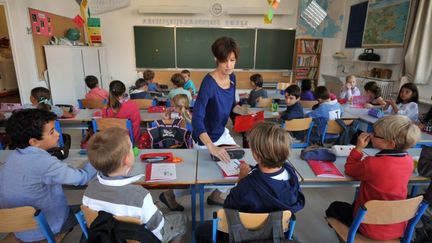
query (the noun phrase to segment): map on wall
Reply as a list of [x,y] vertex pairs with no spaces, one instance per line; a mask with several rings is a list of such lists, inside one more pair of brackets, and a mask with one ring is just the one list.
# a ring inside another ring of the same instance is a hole
[[309,37],[326,38],[330,38],[341,37],[341,35],[345,9],[345,1],[335,0],[315,0],[327,13],[326,17],[320,25],[315,29],[310,26],[304,19],[300,17],[302,12],[307,8],[311,1],[309,0],[299,0],[299,11],[298,15],[296,33],[296,37]]
[[368,6],[367,17],[363,37],[362,46],[366,47],[369,46],[398,46],[403,45],[407,21],[409,12],[410,2],[409,0],[370,0]]

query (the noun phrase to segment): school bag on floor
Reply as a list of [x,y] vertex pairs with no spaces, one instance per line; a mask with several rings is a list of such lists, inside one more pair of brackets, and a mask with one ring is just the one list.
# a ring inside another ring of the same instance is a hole
[[174,119],[173,124],[164,124],[163,120],[159,120],[155,121],[156,125],[155,127],[149,128],[147,132],[143,133],[138,142],[138,149],[147,149],[152,148],[156,149],[165,148],[192,148],[191,133],[181,126],[183,119]]

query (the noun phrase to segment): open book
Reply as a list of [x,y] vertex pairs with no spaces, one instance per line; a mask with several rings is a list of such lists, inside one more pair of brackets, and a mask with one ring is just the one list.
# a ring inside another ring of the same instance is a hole
[[334,164],[333,162],[324,161],[316,160],[308,160],[307,162],[316,175],[317,177],[332,178],[344,178],[344,176]]
[[146,165],[146,181],[162,181],[175,180],[176,178],[176,169],[175,164],[171,163],[150,163]]
[[245,163],[247,163],[246,162],[242,160],[232,159],[229,163],[223,162],[221,161],[217,162],[218,166],[221,168],[224,179],[227,179],[238,178],[240,170],[240,164]]

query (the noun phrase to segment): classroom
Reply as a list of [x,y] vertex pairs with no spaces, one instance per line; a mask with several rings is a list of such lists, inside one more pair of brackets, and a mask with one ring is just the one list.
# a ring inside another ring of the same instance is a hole
[[[63,161],[55,160],[71,170],[58,184],[64,206],[83,204],[81,219],[89,220],[88,214],[102,210],[96,197],[107,198],[97,191],[113,178],[97,166],[105,157],[95,146],[96,136],[102,144],[105,134],[120,137],[112,127],[128,128],[128,140],[106,144],[108,152],[121,145],[133,148],[134,158],[125,153],[119,168],[128,172],[117,181],[130,180],[126,186],[139,187],[134,198],[149,203],[141,207],[156,209],[154,217],[162,217],[154,231],[143,218],[138,224],[147,224],[146,231],[163,242],[204,242],[205,237],[212,237],[211,218],[223,208],[239,209],[252,202],[255,208],[243,212],[259,213],[289,209],[290,220],[283,219],[283,236],[293,242],[355,242],[340,234],[357,224],[359,237],[384,240],[409,236],[416,242],[432,242],[432,235],[419,234],[432,214],[426,209],[430,196],[427,190],[432,172],[426,171],[431,162],[432,132],[432,62],[429,56],[431,52],[432,3],[425,0],[261,0],[235,1],[164,0],[156,1],[132,0],[0,0],[0,177],[0,181],[7,181],[15,170],[9,161],[17,156],[18,151],[36,147],[42,148]],[[353,218],[361,206],[371,199],[395,201],[411,206],[412,215],[403,215],[396,206],[394,210],[401,219],[391,228],[373,228]],[[52,126],[53,133],[58,135],[60,154],[43,144],[44,136],[31,137],[23,145],[13,139],[27,137],[17,128],[40,114],[35,111],[24,114],[26,110],[50,110],[42,129]],[[53,225],[51,211],[45,215],[52,230],[63,238],[61,242],[79,242],[91,225],[77,225],[64,235],[63,228],[73,214],[62,214],[64,225]],[[29,205],[13,202],[23,200],[6,194],[26,181],[10,186],[0,186],[0,215],[6,215],[1,209]],[[248,184],[261,175],[265,175],[269,189],[261,191]],[[400,223],[412,218],[415,212],[421,212],[412,234]],[[5,230],[0,216],[0,242],[9,242],[14,236]],[[280,200],[283,207],[271,207],[263,201],[276,202],[285,189],[289,195]],[[178,224],[173,232],[161,234],[159,227]],[[392,163],[378,166],[377,162],[403,163],[404,169],[392,170]],[[367,179],[366,173],[375,173],[388,178],[381,180]],[[167,142],[164,136],[174,132],[177,137]],[[282,164],[266,164],[279,159],[285,153]],[[31,235],[19,233],[15,236],[22,240]],[[359,166],[367,163],[374,164],[374,169]],[[289,183],[288,188],[281,189],[279,183]],[[218,232],[229,227],[218,225]],[[218,233],[219,238],[229,234]]]

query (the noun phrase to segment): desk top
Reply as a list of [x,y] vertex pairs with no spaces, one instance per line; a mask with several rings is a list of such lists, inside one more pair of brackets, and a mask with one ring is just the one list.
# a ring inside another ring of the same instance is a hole
[[[100,115],[96,117],[94,115],[95,112],[99,112],[102,110],[98,109],[79,109],[75,115],[75,117],[71,118],[63,119],[65,118],[59,119],[62,124],[65,123],[65,124],[70,123],[75,123],[86,122],[90,121],[94,118],[101,118],[101,116]],[[163,117],[164,113],[150,113],[149,114],[147,110],[140,110],[140,114],[142,122],[143,121],[151,121],[163,119]]]
[[[211,159],[210,154],[208,150],[204,149],[205,150],[198,150],[198,155],[197,178],[197,184],[215,183],[230,184],[236,183],[238,181],[237,177],[236,179],[231,178],[227,179],[224,178],[221,170],[217,163]],[[245,153],[243,160],[251,165],[256,165],[256,161],[254,160],[250,149],[244,149]]]

